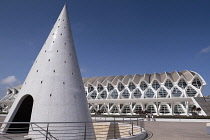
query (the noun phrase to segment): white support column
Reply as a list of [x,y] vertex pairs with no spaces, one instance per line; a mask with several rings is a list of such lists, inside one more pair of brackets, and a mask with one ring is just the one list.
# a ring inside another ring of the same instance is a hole
[[174,102],[171,103],[172,116],[174,116]]
[[189,115],[189,103],[190,102],[186,101],[186,111],[188,117]]

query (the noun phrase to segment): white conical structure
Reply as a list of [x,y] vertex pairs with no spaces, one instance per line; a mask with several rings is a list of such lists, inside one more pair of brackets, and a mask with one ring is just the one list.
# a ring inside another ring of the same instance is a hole
[[[24,102],[25,106],[30,106],[30,100],[32,100],[33,104],[31,116],[31,122],[91,122],[91,120],[84,88],[80,71],[74,45],[71,31],[67,12],[66,5],[65,5],[48,37],[35,61],[23,85],[21,90],[4,122],[20,121],[24,121],[28,119],[19,119],[18,114],[21,104]],[[74,123],[74,133],[78,129]],[[92,129],[87,130],[93,134],[94,134],[94,130]],[[32,138],[34,133],[29,132],[29,136]],[[78,138],[76,137],[73,139],[83,139],[83,135],[81,138],[78,135]],[[30,96],[31,99],[23,100]],[[22,110],[27,110],[27,108],[22,107]],[[27,112],[21,116],[23,116],[26,114],[31,115]],[[20,111],[19,114],[24,113],[24,111]],[[3,127],[9,127],[7,124]],[[8,130],[4,129],[3,131],[5,132]]]

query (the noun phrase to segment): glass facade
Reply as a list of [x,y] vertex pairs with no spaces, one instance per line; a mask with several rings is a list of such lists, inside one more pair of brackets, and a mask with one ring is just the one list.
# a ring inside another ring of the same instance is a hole
[[148,87],[146,83],[143,81],[142,81],[140,85],[140,87],[143,91]]
[[135,110],[134,108],[134,113],[138,114],[139,112],[143,110],[141,105],[136,105]]
[[114,90],[111,94],[111,98],[113,99],[117,99],[118,98],[118,94],[117,90]]
[[118,91],[121,91],[125,88],[123,84],[121,83],[119,83],[118,86]]
[[129,98],[130,94],[128,90],[125,89],[122,94],[122,96],[121,94],[122,98]]
[[166,114],[170,113],[169,108],[168,109],[167,105],[161,105],[160,108],[160,113],[165,114]]
[[181,97],[182,93],[178,88],[174,88],[172,92],[172,97]]
[[158,98],[166,98],[166,97],[168,94],[168,92],[163,88],[162,87],[158,93]]
[[191,87],[188,87],[186,91],[187,96],[190,97],[194,97],[195,96],[197,92],[195,91],[196,90]]
[[129,105],[125,105],[122,110],[121,112],[124,113],[128,114],[126,113],[131,113],[131,110]]
[[142,95],[140,90],[138,89],[136,89],[133,94],[134,98],[141,98],[141,94]]
[[172,82],[170,81],[172,80],[167,79],[165,83],[165,87],[170,90],[173,86]]
[[158,80],[154,80],[152,84],[152,86],[156,91],[160,86],[160,84],[156,81]]
[[181,105],[175,105],[174,108],[174,113],[176,114],[180,114],[185,113]]
[[156,113],[154,105],[148,105],[147,110],[147,112],[152,113]]
[[106,99],[107,97],[107,93],[108,92],[104,91],[100,94],[100,96],[102,99]]
[[146,91],[145,98],[153,98],[154,97],[154,93],[152,89],[149,89]]
[[132,91],[137,87],[131,82],[130,82],[128,87],[130,91]]
[[195,78],[192,83],[193,86],[199,89],[200,89],[201,85],[201,83],[199,79],[197,78]]
[[178,86],[182,88],[183,90],[187,85],[187,84],[184,79],[181,79],[178,84]]
[[100,84],[99,83],[97,88],[98,92],[100,92],[104,89],[102,85]]
[[115,105],[114,104],[110,112],[113,113],[118,113],[118,107]]
[[[169,115],[175,114],[186,115],[186,111],[193,104],[191,103],[187,106],[185,101],[176,102],[176,105],[172,105],[171,100],[167,103],[167,98],[173,98],[176,100],[176,98],[197,97],[202,97],[201,89],[203,85],[201,79],[196,75],[193,79],[191,76],[191,81],[187,81],[181,75],[180,78],[176,78],[173,83],[173,76],[168,77],[164,77],[165,79],[161,79],[157,80],[154,74],[154,79],[150,79],[151,77],[144,78],[144,77],[137,76],[145,79],[135,79],[133,82],[132,79],[126,79],[128,83],[125,83],[125,80],[119,80],[113,84],[112,81],[106,81],[108,82],[105,87],[104,83],[99,83],[99,81],[95,87],[91,84],[87,84],[86,90],[87,98],[90,100],[99,100],[103,102],[103,100],[112,100],[116,99],[120,101],[120,99],[128,99],[132,101],[128,105],[121,102],[119,103],[114,102],[99,104],[97,109],[102,110],[99,112],[107,112],[104,114],[138,114],[141,110],[150,112],[162,115],[166,114]],[[166,100],[163,104],[160,102],[155,102],[155,99],[152,104],[146,105],[148,104],[147,100],[145,102],[141,99],[149,99],[154,98],[161,99],[159,98]],[[94,112],[94,110],[92,106],[88,107]],[[179,75],[182,73],[174,73]],[[92,80],[91,83],[95,83]],[[132,102],[133,99],[136,102]]]
[[94,89],[91,85],[88,85],[88,93],[92,92]]
[[107,88],[109,92],[113,90],[115,88],[112,86],[113,85],[109,83]]
[[91,98],[89,99],[96,99],[97,94],[96,91],[93,91],[90,96]]

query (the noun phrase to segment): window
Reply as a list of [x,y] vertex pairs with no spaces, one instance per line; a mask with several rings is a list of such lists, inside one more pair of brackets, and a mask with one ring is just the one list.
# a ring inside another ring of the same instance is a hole
[[131,82],[130,82],[128,87],[130,91],[132,91],[137,87]]
[[107,106],[102,106],[100,110],[101,113],[107,113]]
[[154,97],[154,93],[152,89],[148,89],[145,95],[145,98],[153,98]]
[[93,105],[90,111],[92,113],[96,113],[97,112],[95,108],[94,109]]
[[146,83],[143,81],[142,81],[140,85],[140,87],[143,91],[148,87]]
[[165,87],[168,89],[171,89],[173,86],[172,82],[168,79],[167,79],[165,83]]
[[125,98],[129,98],[130,94],[129,94],[128,90],[124,90],[122,94],[122,97]]
[[124,88],[123,84],[121,83],[119,83],[118,86],[118,91],[122,91]]
[[104,91],[100,94],[100,96],[102,99],[106,99],[107,97],[107,93],[108,92]]
[[131,113],[131,109],[130,109],[129,105],[125,105],[122,111],[122,113]]
[[109,92],[113,90],[115,88],[109,83],[107,88]]
[[142,95],[139,89],[136,89],[133,94],[134,97],[137,98],[141,98],[141,94]]
[[172,97],[179,97],[183,94],[182,93],[178,88],[174,88],[172,92]]
[[161,98],[165,98],[168,94],[168,92],[163,88],[162,87],[158,93],[158,97]]
[[141,105],[136,105],[135,110],[134,108],[134,113],[138,113],[143,110],[142,109]]
[[92,92],[94,89],[91,85],[88,85],[88,93]]
[[149,113],[156,113],[154,106],[155,105],[148,105],[147,110]]
[[155,79],[152,84],[152,87],[156,90],[161,86],[159,84]]
[[95,99],[97,95],[96,91],[92,92],[94,93],[90,93],[92,94],[90,95],[91,99]]
[[99,83],[97,88],[98,92],[102,91],[104,89],[102,85],[100,84]]
[[116,105],[113,105],[113,106],[110,112],[113,113],[118,113],[118,109]]
[[161,105],[160,108],[160,113],[165,114],[170,113],[168,108],[167,105]]
[[89,103],[88,104],[88,108],[91,109],[89,108],[93,106]]
[[175,105],[174,108],[174,113],[176,114],[180,114],[184,113],[184,111],[181,105]]
[[181,79],[178,84],[178,86],[182,88],[183,90],[187,85],[184,79]]
[[197,78],[195,78],[192,83],[192,85],[199,89],[200,89],[201,85],[201,83],[199,79]]
[[190,97],[194,97],[195,96],[197,92],[191,87],[188,87],[186,91],[187,96]]
[[118,94],[117,90],[114,90],[111,94],[111,98],[113,99],[117,99],[118,98]]

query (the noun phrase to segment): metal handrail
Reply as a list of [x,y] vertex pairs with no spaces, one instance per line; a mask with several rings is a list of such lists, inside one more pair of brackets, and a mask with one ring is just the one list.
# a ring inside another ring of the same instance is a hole
[[[142,132],[143,132],[144,128],[144,119],[140,118],[127,118],[129,117],[123,118],[109,117],[109,120],[108,118],[104,118],[104,120],[98,120],[98,119],[92,122],[0,122],[1,124],[5,124],[0,128],[6,130],[18,132],[20,129],[20,133],[23,129],[25,133],[27,129],[30,135],[31,132],[35,132],[34,135],[45,138],[47,140],[57,140],[63,137],[69,138],[67,137],[71,135],[71,138],[77,139],[77,137],[82,137],[85,139],[83,140],[95,139],[91,137],[94,134],[93,127],[90,125],[93,124],[96,132],[96,128],[97,129],[97,133],[102,135],[96,135],[97,138],[104,139],[111,138],[109,139],[118,138],[122,136],[120,135],[133,136]],[[30,127],[16,128],[10,128],[9,125],[12,124],[28,124],[29,126]],[[2,135],[4,135],[11,136],[12,134],[3,133]],[[6,126],[8,128],[3,128]],[[0,134],[0,138],[1,140],[1,136]]]

